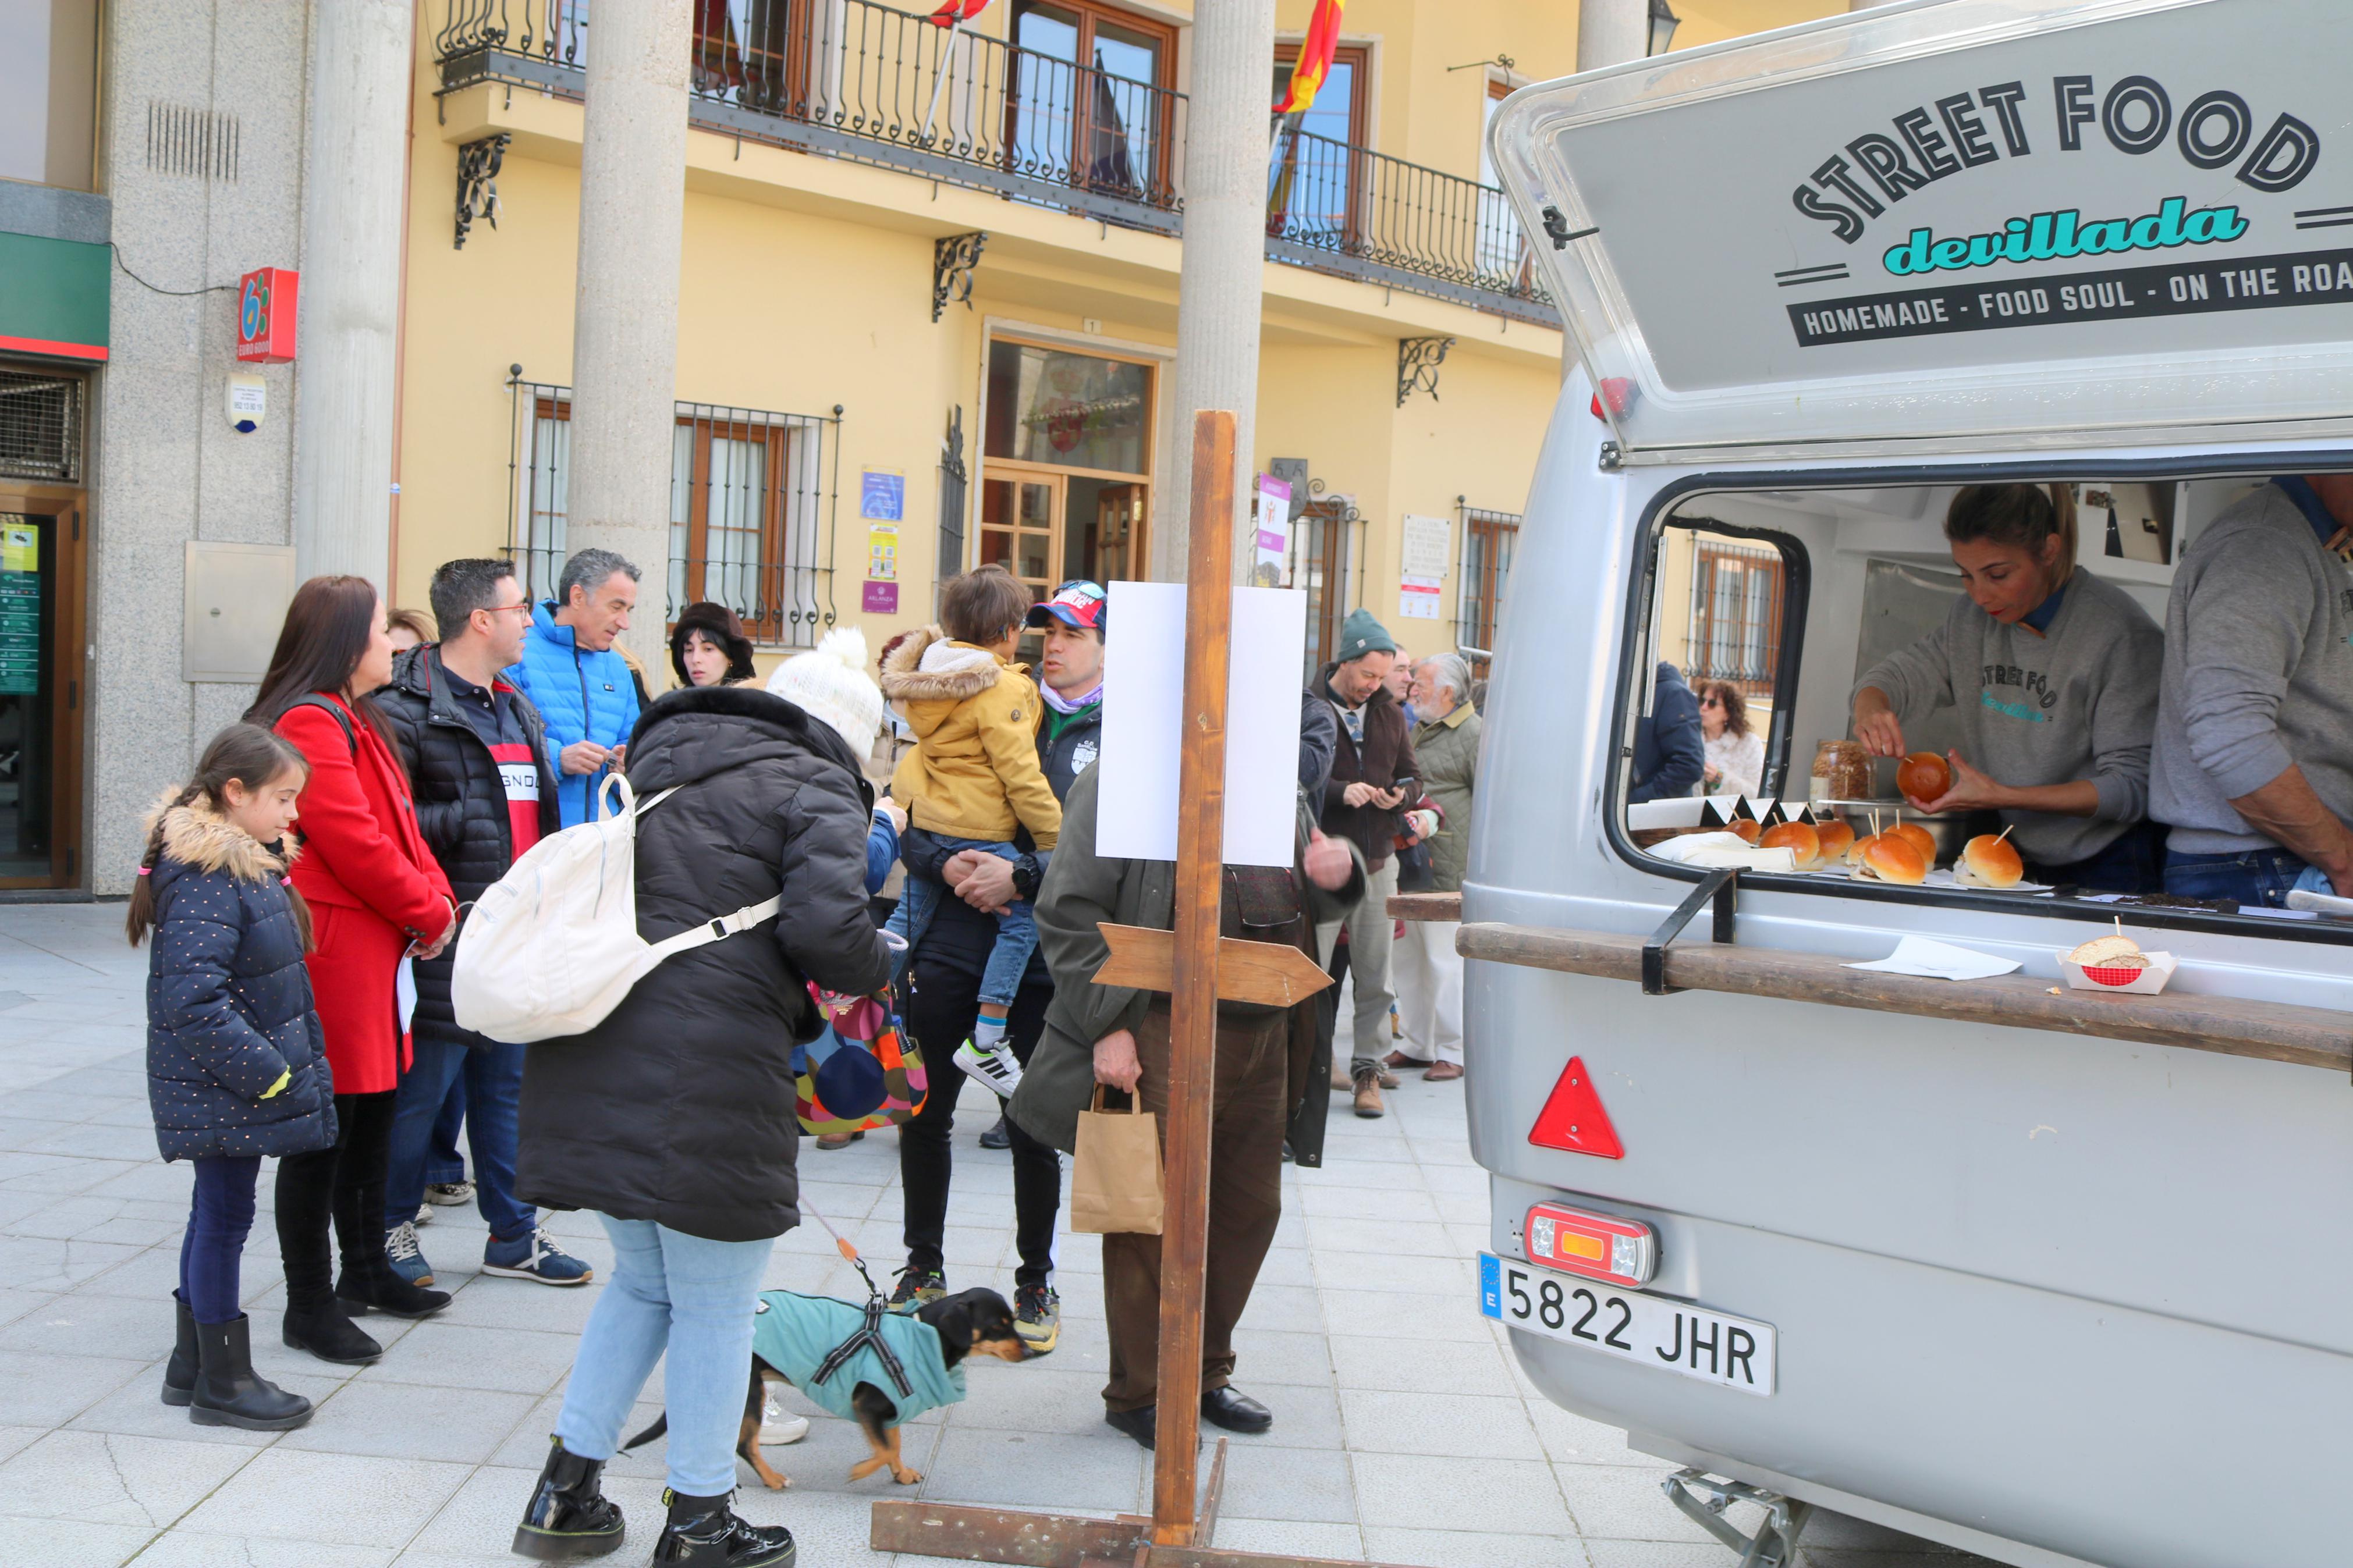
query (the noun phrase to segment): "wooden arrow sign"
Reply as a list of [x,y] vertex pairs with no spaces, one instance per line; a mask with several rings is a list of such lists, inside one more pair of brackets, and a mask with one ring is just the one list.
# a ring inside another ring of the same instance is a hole
[[[1332,978],[1301,950],[1292,945],[1220,937],[1218,943],[1216,972],[1218,999],[1286,1007],[1309,998],[1333,984]],[[1172,931],[1102,922],[1099,927],[1111,952],[1092,983],[1168,994],[1173,989],[1175,939]]]

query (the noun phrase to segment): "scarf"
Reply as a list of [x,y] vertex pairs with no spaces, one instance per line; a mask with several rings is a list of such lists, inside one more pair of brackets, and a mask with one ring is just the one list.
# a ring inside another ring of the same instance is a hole
[[1065,698],[1052,687],[1041,683],[1039,689],[1042,699],[1054,712],[1068,716],[1101,702],[1103,694],[1103,683],[1099,680],[1096,686],[1084,695],[1074,700]]

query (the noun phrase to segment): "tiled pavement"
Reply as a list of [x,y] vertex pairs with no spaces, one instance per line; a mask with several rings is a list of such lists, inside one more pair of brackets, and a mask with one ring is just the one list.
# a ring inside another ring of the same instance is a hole
[[[386,1357],[350,1375],[278,1344],[282,1293],[265,1179],[243,1282],[260,1368],[319,1404],[310,1426],[279,1436],[196,1426],[157,1399],[189,1175],[156,1159],[143,1079],[143,956],[122,943],[120,905],[0,907],[0,1564],[162,1568],[465,1568],[514,1562],[505,1547],[540,1459],[593,1288],[566,1291],[474,1274],[485,1232],[471,1210],[444,1210],[420,1235],[453,1307],[417,1326],[370,1318]],[[1731,1562],[1660,1495],[1663,1466],[1626,1450],[1620,1434],[1557,1411],[1521,1380],[1502,1336],[1475,1312],[1472,1254],[1486,1242],[1487,1186],[1468,1154],[1460,1089],[1408,1079],[1386,1121],[1358,1121],[1336,1100],[1328,1165],[1286,1175],[1283,1224],[1240,1333],[1239,1383],[1278,1412],[1271,1435],[1234,1440],[1219,1546],[1464,1568],[1727,1568]],[[1148,1457],[1102,1424],[1098,1393],[1106,1361],[1094,1238],[1059,1239],[1065,1335],[1052,1356],[1022,1365],[976,1363],[968,1401],[914,1424],[905,1447],[926,1497],[1104,1513],[1149,1507]],[[783,1495],[747,1483],[738,1504],[754,1521],[789,1522],[810,1568],[880,1563],[866,1545],[869,1502],[900,1493],[884,1479],[845,1480],[862,1447],[849,1424],[817,1415],[807,1440],[768,1455],[795,1482]],[[951,1282],[1011,1288],[1010,1167],[973,1142],[989,1114],[973,1088],[957,1134],[958,1167],[946,1252]],[[802,1146],[806,1197],[884,1269],[900,1261],[894,1138],[886,1132],[836,1153]],[[855,1278],[814,1226],[778,1244],[768,1285],[854,1295]],[[1810,1568],[1926,1566],[1894,1539],[1849,1523],[1807,1552]],[[659,1443],[607,1472],[641,1544],[660,1515]],[[557,1214],[550,1226],[603,1270],[610,1258],[593,1218]],[[1398,1324],[1425,1342],[1400,1355]],[[644,1562],[644,1543],[608,1561]]]

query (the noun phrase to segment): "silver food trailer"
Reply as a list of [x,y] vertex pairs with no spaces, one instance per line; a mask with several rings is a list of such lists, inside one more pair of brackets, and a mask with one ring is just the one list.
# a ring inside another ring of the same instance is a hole
[[[1761,1563],[1784,1560],[1810,1508],[1829,1508],[2016,1564],[2316,1568],[2353,1560],[2353,923],[2300,910],[2119,906],[2066,893],[1750,870],[1723,876],[1672,858],[1660,825],[1702,805],[1629,806],[1632,761],[1662,660],[1741,680],[1768,744],[1758,805],[1805,805],[1819,743],[1843,740],[1858,671],[1940,619],[1958,586],[1939,526],[1957,486],[2031,480],[2076,503],[2082,570],[2124,588],[2161,624],[2177,563],[2217,514],[2269,476],[2353,469],[2353,13],[2342,0],[1923,0],[1524,89],[1496,114],[1492,149],[1577,353],[1534,481],[1494,658],[1462,913],[1472,1140],[1494,1196],[1482,1298],[1546,1395],[1688,1469],[1672,1489]],[[2161,995],[2095,995],[2063,981],[2059,955],[2116,922],[2179,963]],[[2023,967],[1981,982],[1855,971],[1907,936],[1936,938]]]

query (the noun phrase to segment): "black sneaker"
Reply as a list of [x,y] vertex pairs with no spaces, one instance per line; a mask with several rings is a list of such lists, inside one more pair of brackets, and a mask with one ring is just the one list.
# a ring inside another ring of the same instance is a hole
[[1016,1331],[1030,1356],[1041,1356],[1050,1352],[1059,1342],[1059,1295],[1050,1285],[1023,1285],[1017,1289],[1014,1306]]
[[936,1270],[922,1270],[911,1267],[901,1269],[896,1287],[888,1303],[889,1310],[911,1313],[921,1307],[942,1299],[947,1294],[944,1274]]
[[979,1143],[982,1148],[994,1151],[1005,1151],[1010,1148],[1010,1137],[1008,1121],[1005,1116],[1000,1114],[992,1126],[979,1136]]
[[732,1512],[732,1494],[711,1497],[693,1497],[665,1490],[670,1513],[651,1559],[658,1568],[793,1568],[797,1552],[790,1531],[783,1526],[755,1527]]

